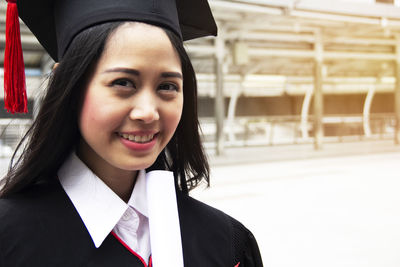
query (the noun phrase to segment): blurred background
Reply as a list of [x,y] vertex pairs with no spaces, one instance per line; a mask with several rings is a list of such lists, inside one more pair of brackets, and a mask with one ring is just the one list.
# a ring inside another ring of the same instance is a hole
[[[219,37],[190,41],[185,44],[196,70],[199,86],[199,113],[204,142],[212,168],[210,188],[195,189],[192,195],[222,210],[243,222],[257,237],[265,265],[270,267],[293,266],[300,267],[341,266],[400,267],[400,182],[397,168],[400,154],[400,0],[209,0],[219,28]],[[48,75],[54,63],[26,27],[21,24],[22,42],[26,69],[29,113],[25,115],[12,115],[0,108],[0,175],[5,173],[12,153],[18,141],[29,126],[39,106]],[[6,1],[0,2],[0,48],[4,54]],[[0,92],[0,105],[4,107],[3,92]]]

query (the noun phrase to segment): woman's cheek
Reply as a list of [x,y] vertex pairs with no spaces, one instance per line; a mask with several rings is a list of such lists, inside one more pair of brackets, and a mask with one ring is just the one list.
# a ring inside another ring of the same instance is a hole
[[176,129],[180,121],[182,114],[182,112],[183,104],[181,100],[179,103],[170,109],[169,120],[172,133],[171,137],[176,130]]
[[85,97],[81,111],[80,118],[81,128],[85,129],[89,131],[93,131],[100,130],[108,124],[113,121],[107,118],[111,115],[108,111],[108,107],[101,97],[97,97],[96,95],[89,92]]
[[110,96],[103,94],[101,89],[94,87],[89,87],[82,106],[80,118],[82,123],[93,124],[93,126],[98,124],[102,124],[106,125],[113,121],[111,118],[121,105],[117,103],[112,103]]

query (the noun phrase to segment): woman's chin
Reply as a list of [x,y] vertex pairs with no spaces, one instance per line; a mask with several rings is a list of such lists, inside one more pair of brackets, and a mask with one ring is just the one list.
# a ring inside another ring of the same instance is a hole
[[156,159],[152,160],[144,161],[139,164],[136,161],[134,164],[130,164],[124,167],[123,169],[130,171],[136,171],[150,168],[155,163]]

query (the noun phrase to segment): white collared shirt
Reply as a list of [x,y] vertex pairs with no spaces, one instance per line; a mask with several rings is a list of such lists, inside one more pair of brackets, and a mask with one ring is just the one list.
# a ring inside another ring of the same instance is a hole
[[79,159],[75,153],[72,153],[70,157],[66,160],[58,172],[58,176],[62,186],[78,212],[90,235],[97,249],[109,234],[112,230],[130,249],[137,253],[147,264],[151,253],[150,242],[150,236],[146,190],[145,170],[140,170],[132,193],[127,204],[116,194],[98,177]]

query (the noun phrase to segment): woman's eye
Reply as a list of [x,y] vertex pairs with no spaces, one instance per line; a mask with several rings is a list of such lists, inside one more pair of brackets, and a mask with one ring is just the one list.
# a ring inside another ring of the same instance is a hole
[[113,86],[132,87],[135,87],[135,84],[131,81],[127,79],[116,79],[118,80],[114,80],[112,83]]
[[159,85],[158,89],[160,90],[167,91],[179,91],[179,89],[177,85],[170,83],[167,83]]

